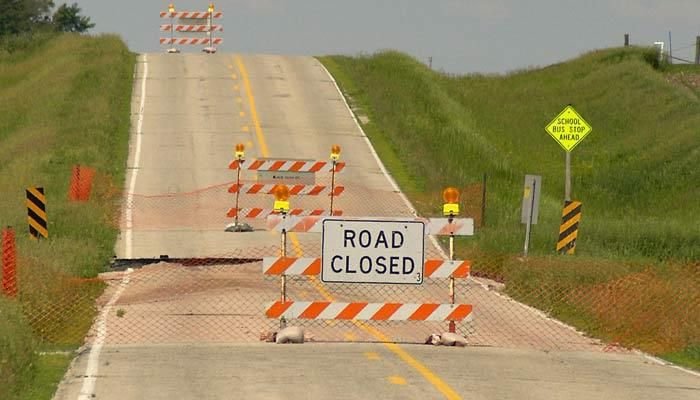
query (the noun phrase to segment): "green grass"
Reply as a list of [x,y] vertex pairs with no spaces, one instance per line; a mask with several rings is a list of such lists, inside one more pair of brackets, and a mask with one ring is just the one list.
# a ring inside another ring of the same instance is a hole
[[21,383],[18,398],[24,400],[44,400],[52,398],[58,386],[73,358],[72,353],[68,352],[69,353],[43,354],[38,355],[34,367],[34,373],[29,381]]
[[[564,152],[543,128],[567,104],[572,103],[595,129],[573,152],[573,198],[583,201],[583,216],[578,252],[583,255],[691,259],[700,258],[700,230],[696,229],[700,213],[700,202],[694,201],[700,194],[700,170],[697,166],[700,150],[697,127],[700,123],[700,103],[683,89],[668,83],[664,75],[643,62],[641,49],[615,49],[591,53],[573,61],[538,70],[525,71],[503,76],[450,76],[436,73],[409,57],[393,51],[364,57],[325,57],[321,59],[337,78],[358,109],[369,116],[368,135],[379,144],[378,152],[388,154],[390,168],[403,187],[436,193],[448,185],[464,185],[480,181],[485,172],[488,176],[488,226],[475,238],[480,247],[509,252],[519,252],[523,239],[519,208],[524,175],[528,173],[543,175],[543,193],[540,223],[534,228],[532,250],[537,254],[550,254],[558,233],[564,186]],[[426,212],[440,210],[438,204]]]
[[[671,66],[651,66],[647,49],[629,48],[595,51],[565,63],[498,76],[477,75],[455,76],[434,72],[407,55],[391,51],[360,57],[330,56],[320,58],[338,82],[356,113],[370,118],[363,126],[389,170],[423,215],[438,215],[441,203],[439,192],[446,186],[472,187],[488,175],[486,223],[474,237],[458,240],[458,256],[473,259],[475,273],[505,281],[508,295],[544,310],[594,336],[661,355],[681,352],[677,360],[694,360],[698,353],[682,351],[700,340],[699,307],[700,279],[697,261],[700,257],[700,167],[700,99],[692,84],[691,69],[676,70]],[[573,151],[573,198],[584,202],[576,257],[553,256],[560,221],[564,187],[564,151],[543,129],[567,104],[572,104],[593,127],[593,132]],[[543,175],[543,188],[539,223],[534,226],[529,260],[519,261],[525,231],[519,220],[524,174]],[[479,191],[471,190],[460,199],[467,214],[478,218],[481,202]]]
[[[119,206],[119,194],[123,186],[130,122],[130,101],[135,57],[118,37],[109,35],[95,37],[63,34],[43,36],[35,41],[15,40],[11,53],[0,48],[0,186],[3,194],[0,198],[0,225],[15,227],[17,234],[19,295],[17,301],[33,334],[31,339],[41,346],[48,344],[74,347],[80,345],[95,314],[94,301],[103,289],[103,284],[94,278],[111,260],[118,229],[115,220]],[[42,186],[46,191],[50,239],[36,242],[28,238],[24,192],[28,186]],[[86,203],[68,203],[68,193],[72,166],[76,164],[86,165],[97,170],[91,200]],[[34,379],[53,381],[61,374],[42,375],[41,362],[63,364],[51,358],[40,357],[24,382]],[[27,398],[49,398],[51,393],[38,391]],[[14,387],[0,385],[1,398]],[[7,341],[25,340],[12,333]],[[3,369],[0,375],[13,373]],[[6,308],[0,303],[0,313]]]
[[700,345],[693,345],[685,348],[681,351],[673,353],[668,353],[661,356],[666,359],[677,364],[687,366],[696,370],[700,370]]

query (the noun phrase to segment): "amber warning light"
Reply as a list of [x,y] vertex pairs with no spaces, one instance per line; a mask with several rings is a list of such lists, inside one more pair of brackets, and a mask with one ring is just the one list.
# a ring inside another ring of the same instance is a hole
[[331,154],[330,158],[334,161],[335,161],[339,160],[341,151],[341,149],[339,145],[336,144],[332,146],[331,150]]
[[444,202],[443,207],[443,215],[448,216],[455,216],[459,214],[459,198],[460,194],[457,188],[452,187],[448,187],[442,192]]
[[274,206],[274,210],[276,211],[285,213],[289,211],[290,206],[289,203],[289,189],[285,184],[280,184],[274,187],[274,193],[275,199]]

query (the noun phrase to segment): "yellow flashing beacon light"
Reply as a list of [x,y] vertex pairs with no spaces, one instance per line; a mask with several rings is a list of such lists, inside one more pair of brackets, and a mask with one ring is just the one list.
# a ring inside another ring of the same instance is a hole
[[175,13],[175,8],[173,4],[174,3],[170,3],[168,6],[168,12],[172,14]]
[[237,143],[235,149],[235,157],[240,160],[244,159],[245,155],[245,148],[244,144],[240,143]]
[[459,190],[453,187],[448,187],[442,192],[444,202],[443,207],[443,215],[450,217],[454,216],[459,215],[459,197],[460,195]]
[[209,13],[213,13],[214,11],[214,3],[209,3],[208,13],[209,11]]
[[330,156],[331,160],[336,161],[338,161],[340,157],[341,149],[339,145],[336,144],[332,146],[331,150],[331,154]]
[[290,210],[289,198],[290,192],[289,194],[289,189],[286,185],[282,184],[275,185],[274,192],[275,199],[274,206],[274,210],[278,212],[286,213]]

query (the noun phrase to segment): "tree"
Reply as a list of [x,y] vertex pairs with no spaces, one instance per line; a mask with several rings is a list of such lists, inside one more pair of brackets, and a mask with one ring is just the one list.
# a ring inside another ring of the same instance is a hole
[[8,34],[16,34],[29,31],[40,25],[45,25],[50,22],[50,12],[54,5],[53,0],[0,0],[0,36]]
[[71,4],[73,5],[62,4],[56,11],[53,16],[53,24],[57,30],[65,32],[75,32],[80,33],[85,32],[89,29],[93,28],[95,24],[90,22],[90,18],[85,16],[80,15],[81,10],[77,3]]

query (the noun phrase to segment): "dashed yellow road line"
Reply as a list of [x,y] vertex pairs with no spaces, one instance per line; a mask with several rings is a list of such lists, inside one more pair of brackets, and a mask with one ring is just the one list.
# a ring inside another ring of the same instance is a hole
[[380,359],[380,357],[378,353],[374,352],[365,352],[364,355],[368,360],[372,360],[375,361]]
[[249,105],[251,116],[255,129],[261,153],[263,157],[269,157],[269,152],[260,124],[256,109],[255,101],[250,84],[249,76],[240,56],[236,55],[234,58],[242,78],[245,89],[250,105]]
[[[448,384],[443,381],[427,367],[414,358],[405,350],[395,343],[390,343],[388,337],[378,330],[360,321],[352,321],[355,325],[372,335],[407,364],[416,370],[441,393],[449,400],[460,400],[461,398]],[[269,157],[269,152],[258,117],[254,97],[252,92],[248,74],[240,56],[236,55],[235,60],[241,76],[249,102],[249,108],[255,129],[262,156]],[[310,282],[319,293],[328,301],[334,300],[331,294],[323,287],[315,276],[311,276]],[[303,252],[298,237],[295,232],[291,232],[287,235],[291,240],[293,249],[298,257],[303,257]]]
[[406,380],[403,377],[399,376],[389,376],[387,378],[390,383],[397,385],[405,385],[407,384]]
[[[441,393],[449,400],[460,400],[461,396],[457,393],[446,383],[433,372],[429,368],[413,357],[405,350],[395,343],[391,343],[388,337],[378,330],[360,321],[352,321],[355,325],[372,335],[407,364],[416,370]],[[330,293],[323,287],[315,276],[310,276],[311,283],[327,301],[333,301],[334,299]],[[298,257],[302,257],[303,253],[297,236],[293,231],[288,234],[296,251]]]

